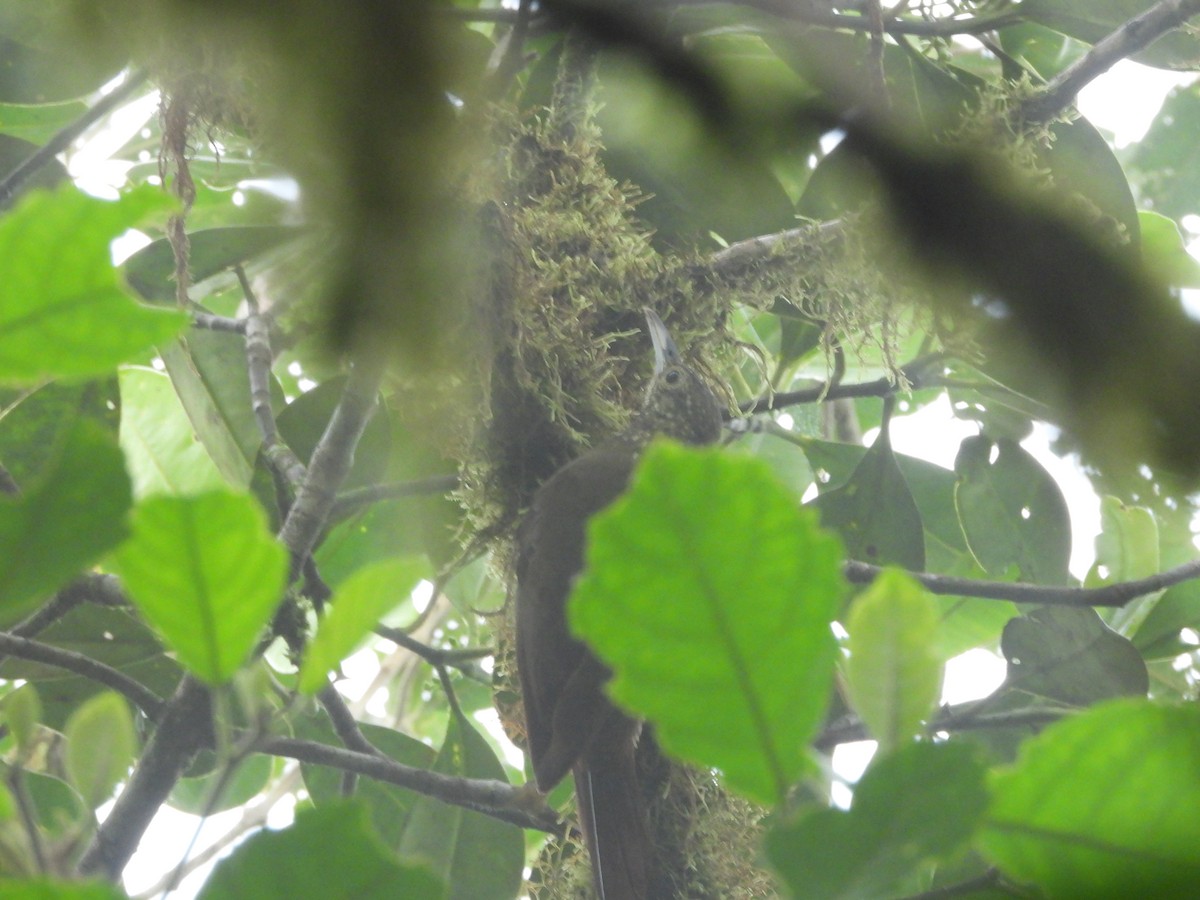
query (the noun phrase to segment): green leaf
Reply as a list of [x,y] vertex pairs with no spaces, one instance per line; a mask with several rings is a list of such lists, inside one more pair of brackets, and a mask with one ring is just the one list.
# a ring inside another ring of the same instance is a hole
[[1016,764],[992,780],[992,799],[980,840],[981,849],[1013,880],[1039,885],[1050,897],[1076,898],[1189,897],[1200,882],[1200,822],[1194,814],[1200,803],[1200,709],[1193,707],[1160,707],[1139,699],[1111,702],[1052,725],[1023,745]]
[[847,622],[849,658],[844,666],[852,706],[880,744],[881,752],[888,753],[918,734],[923,721],[937,703],[941,692],[942,666],[933,646],[938,625],[936,608],[930,595],[916,582],[902,571],[888,568],[852,604]]
[[[508,900],[516,894],[521,884],[524,861],[524,841],[520,829],[491,817],[420,795],[408,818],[399,849],[401,856],[425,863],[447,883],[447,900]],[[459,715],[451,715],[443,745],[433,766],[434,771],[453,776],[507,780],[501,764],[483,737]]]
[[161,215],[171,204],[162,192],[149,186],[132,191],[113,203],[92,198],[69,185],[55,191],[32,193],[0,221],[0,361],[0,383],[31,383],[54,377],[82,377],[102,374],[171,338],[186,325],[187,316],[178,311],[142,307],[132,299],[121,284],[112,265],[109,242],[152,215]]
[[1000,646],[1009,664],[1006,686],[1073,706],[1085,706],[1100,700],[1126,695],[1145,695],[1149,687],[1147,670],[1141,655],[1130,641],[1110,629],[1092,608],[1047,607],[1036,609],[1006,624]]
[[286,550],[268,533],[264,513],[250,496],[213,492],[186,498],[155,497],[145,500],[134,510],[132,535],[115,555],[128,593],[142,614],[163,636],[185,666],[203,680],[215,684],[227,681],[246,659],[282,599],[288,564]]
[[[171,790],[169,802],[173,808],[196,815],[205,816],[242,806],[258,795],[268,784],[275,769],[272,757],[265,755],[252,755],[240,761],[231,776],[227,774],[223,766],[205,775],[181,778]],[[220,794],[213,795],[219,788]]]
[[60,445],[65,435],[74,429],[78,420],[87,419],[99,426],[100,430],[115,437],[119,429],[119,396],[116,377],[80,383],[49,382],[32,390],[0,389],[0,413],[3,425],[0,429],[0,459],[19,485],[27,487],[54,461],[54,454],[46,451]]
[[[1024,0],[1020,8],[1022,16],[1090,44],[1094,44],[1146,10],[1151,4],[1145,0],[1039,0]],[[1175,28],[1142,49],[1130,54],[1130,58],[1143,64],[1171,69],[1195,67],[1195,62],[1200,56],[1200,38],[1191,29]]]
[[[114,668],[123,669],[139,662],[162,656],[164,649],[152,631],[125,609],[86,603],[74,607],[38,634],[38,641],[85,656]],[[45,663],[9,657],[0,662],[0,678],[34,680],[40,683],[71,676],[65,670]]]
[[817,727],[828,700],[836,648],[830,625],[843,593],[841,543],[817,527],[814,514],[801,508],[761,461],[660,443],[647,450],[627,494],[591,521],[587,566],[567,610],[571,626],[616,671],[608,689],[620,704],[654,721],[661,744],[676,756],[721,769],[731,787],[763,802],[778,802],[805,766],[805,745]]
[[1147,657],[1173,656],[1181,652],[1189,652],[1191,648],[1178,646],[1179,631],[1186,627],[1197,628],[1200,624],[1200,582],[1193,580],[1173,586],[1165,592],[1140,626],[1133,638],[1135,645]]
[[882,431],[872,447],[865,453],[849,479],[840,487],[824,492],[810,505],[820,513],[822,525],[838,533],[845,543],[848,558],[881,565],[893,564],[915,571],[923,571],[925,564],[924,530],[920,512],[898,463],[886,431]]
[[1174,88],[1168,95],[1145,137],[1133,148],[1129,163],[1131,174],[1140,186],[1139,195],[1157,211],[1164,215],[1179,218],[1190,213],[1200,212],[1200,147],[1194,138],[1200,121],[1200,82]]
[[[420,795],[401,786],[363,777],[356,786],[355,798],[367,806],[374,829],[386,846],[395,849],[399,847],[410,812]],[[364,736],[378,749],[395,761],[412,767],[430,768],[437,757],[434,749],[417,739],[397,730],[367,723],[359,723]],[[314,803],[320,805],[343,802],[344,771],[302,762],[301,769],[305,786]],[[294,724],[296,736],[336,747],[343,746],[324,715],[300,717]]]
[[954,466],[959,478],[955,494],[955,501],[968,545],[981,566],[992,576],[1001,577],[1011,564],[1018,565],[1021,579],[1040,584],[1059,585],[1067,583],[1070,552],[1070,517],[1060,489],[1050,475],[1019,445],[1007,439],[995,441],[978,435],[962,441]]
[[1172,286],[1183,288],[1200,288],[1200,262],[1187,251],[1183,235],[1175,221],[1159,213],[1143,210],[1138,212],[1142,237],[1142,255],[1147,268],[1157,273]]
[[[121,454],[113,442],[95,423],[84,420],[75,424],[56,448],[49,449],[52,459],[39,479],[16,500],[0,499],[0,622],[16,621],[120,542],[126,533],[125,516],[131,503],[130,488]],[[81,511],[86,511],[86,523],[80,519]]]
[[26,761],[33,745],[36,729],[42,719],[43,713],[41,703],[34,684],[26,683],[4,697],[2,707],[4,721],[17,744],[19,760]]
[[[262,437],[250,403],[250,392],[244,340],[237,335],[194,328],[177,341],[163,347],[161,355],[175,389],[199,440],[230,485],[241,488],[249,485]],[[272,381],[273,401],[282,401]]]
[[61,103],[31,104],[0,103],[0,132],[42,146],[62,128],[74,121],[87,111],[87,105],[78,100],[70,100]]
[[340,803],[300,811],[293,825],[280,831],[262,831],[251,837],[228,858],[220,862],[198,895],[198,900],[398,900],[442,900],[445,894],[441,885],[427,870],[401,864],[387,853],[371,830],[365,808],[360,804]]
[[71,782],[88,806],[94,809],[109,799],[118,783],[125,778],[136,757],[137,743],[130,711],[124,699],[114,692],[106,691],[86,701],[67,721],[65,732],[66,745],[65,766]]
[[852,807],[848,812],[824,808],[793,823],[777,825],[766,835],[766,855],[791,890],[791,897],[817,900],[839,900],[843,898],[876,898],[917,892],[912,877],[931,861],[951,857],[968,841],[987,804],[983,767],[968,744],[912,744],[875,762],[856,787]]
[[[194,286],[246,262],[305,233],[305,229],[289,226],[263,225],[217,227],[189,232],[189,270]],[[175,285],[173,278],[175,265],[174,252],[166,238],[160,238],[135,253],[125,262],[124,271],[130,286],[146,299],[163,302],[175,300]]]
[[86,883],[62,881],[58,882],[43,878],[15,881],[0,881],[0,900],[126,900],[127,895],[114,885],[96,882]]
[[[1160,571],[1160,541],[1157,523],[1152,512],[1144,507],[1128,506],[1116,497],[1106,496],[1101,499],[1101,532],[1096,538],[1096,561],[1086,580],[1086,586],[1093,587],[1108,583],[1140,579]],[[1138,598],[1112,611],[1108,618],[1109,626],[1126,637],[1134,635],[1165,593],[1158,591]]]
[[135,496],[139,498],[158,493],[181,495],[200,493],[225,486],[225,481],[205,448],[199,441],[170,380],[165,373],[142,367],[123,367],[119,373],[121,404],[120,444],[130,471]]
[[300,671],[298,687],[303,693],[314,694],[327,684],[327,674],[365,638],[385,614],[403,602],[409,596],[419,580],[427,574],[428,567],[422,559],[403,559],[383,562],[366,567],[348,578],[335,592],[331,600],[331,610],[321,622],[315,637],[309,644]]

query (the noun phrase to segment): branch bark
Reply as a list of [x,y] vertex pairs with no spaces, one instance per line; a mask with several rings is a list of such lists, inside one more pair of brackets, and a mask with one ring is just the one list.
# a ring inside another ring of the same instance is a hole
[[[1074,607],[1119,607],[1135,599],[1200,577],[1200,560],[1195,560],[1142,579],[1114,583],[1097,588],[1054,587],[1020,582],[998,582],[919,572],[908,573],[933,594],[958,595],[1015,602]],[[869,584],[883,571],[882,567],[852,560],[844,563],[843,572],[848,581],[857,584]]]
[[1072,103],[1081,89],[1116,63],[1147,47],[1170,31],[1200,12],[1200,0],[1163,0],[1122,25],[1093,46],[1089,52],[1050,81],[1042,92],[1019,107],[1021,115],[1026,121],[1044,121],[1056,115]]

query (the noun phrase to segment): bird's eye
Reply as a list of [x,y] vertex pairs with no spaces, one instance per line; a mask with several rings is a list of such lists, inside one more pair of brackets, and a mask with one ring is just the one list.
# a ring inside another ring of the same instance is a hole
[[678,384],[681,378],[681,372],[677,369],[670,369],[664,373],[663,379],[668,385],[673,386]]

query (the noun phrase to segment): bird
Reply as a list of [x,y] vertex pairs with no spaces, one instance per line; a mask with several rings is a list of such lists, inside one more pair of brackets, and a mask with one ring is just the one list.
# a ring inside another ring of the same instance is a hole
[[537,789],[544,794],[573,772],[580,829],[589,852],[595,889],[600,900],[654,900],[656,872],[645,806],[637,779],[635,759],[641,723],[612,704],[603,689],[612,672],[567,630],[566,604],[574,583],[584,566],[587,521],[624,493],[643,449],[657,436],[697,445],[716,442],[722,429],[721,407],[705,379],[685,363],[665,324],[653,310],[644,311],[655,356],[654,371],[643,403],[625,429],[560,468],[536,492],[516,534],[516,656],[525,712],[528,748]]

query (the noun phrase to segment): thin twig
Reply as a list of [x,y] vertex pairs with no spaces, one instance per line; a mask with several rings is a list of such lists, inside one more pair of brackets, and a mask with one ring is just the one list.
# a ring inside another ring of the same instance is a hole
[[1024,120],[1038,122],[1052,118],[1072,103],[1081,89],[1116,63],[1147,47],[1171,30],[1200,12],[1200,0],[1163,0],[1125,23],[1094,45],[1088,53],[1058,74],[1048,83],[1043,91],[1020,106],[1019,113]]
[[[1185,581],[1200,578],[1200,560],[1194,560],[1145,578],[1111,584],[1096,588],[1057,587],[1018,582],[998,582],[919,572],[909,572],[911,576],[933,594],[954,595],[1046,605],[1077,607],[1119,607],[1139,597],[1160,591]],[[843,572],[848,581],[857,584],[869,584],[884,570],[879,566],[852,560],[844,563]]]
[[339,493],[330,513],[331,519],[339,519],[364,506],[383,501],[418,496],[448,493],[459,486],[458,475],[438,475],[416,480],[375,485],[352,489]]
[[900,390],[902,382],[907,382],[909,390],[928,386],[927,377],[931,371],[940,371],[945,358],[943,354],[936,353],[921,357],[900,368],[901,379],[882,378],[869,382],[845,384],[822,382],[812,387],[794,391],[775,393],[765,397],[743,402],[740,406],[742,412],[749,415],[780,409],[793,405],[816,403],[845,398],[879,397],[884,398],[893,396]]
[[404,631],[384,625],[378,625],[373,629],[375,634],[395,643],[400,647],[413,653],[432,666],[438,668],[446,666],[458,669],[468,676],[484,683],[490,683],[490,678],[480,667],[470,665],[473,661],[494,655],[494,648],[472,648],[449,650],[432,647],[413,638]]
[[[975,712],[980,706],[974,701],[957,707],[946,707],[924,727],[929,734],[1021,727],[1033,727],[1045,725],[1055,722],[1070,714],[1070,710],[1058,707],[1009,710],[995,713]],[[865,724],[856,717],[849,717],[827,726],[813,742],[813,748],[826,753],[841,744],[869,740],[873,737]]]
[[353,715],[338,691],[331,684],[327,684],[318,694],[318,699],[324,709],[339,738],[348,749],[367,754],[382,756],[383,754],[365,737]]
[[74,140],[103,117],[126,101],[141,88],[147,78],[146,72],[138,70],[129,73],[124,83],[99,100],[77,119],[60,130],[46,143],[10,172],[0,183],[0,207],[8,206],[27,180],[59,154],[67,149]]
[[158,720],[163,713],[164,701],[159,696],[136,680],[118,670],[85,655],[5,632],[0,632],[0,653],[27,660],[43,663],[65,670],[103,685],[123,695],[133,703],[152,721]]
[[561,830],[554,812],[527,787],[515,787],[503,781],[457,777],[399,763],[392,759],[330,746],[318,742],[287,738],[271,738],[260,743],[257,749],[261,752],[353,772],[415,791],[450,804],[474,810],[522,827],[557,833]]

